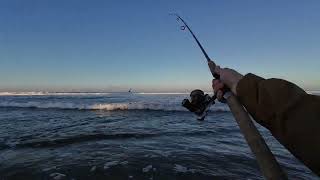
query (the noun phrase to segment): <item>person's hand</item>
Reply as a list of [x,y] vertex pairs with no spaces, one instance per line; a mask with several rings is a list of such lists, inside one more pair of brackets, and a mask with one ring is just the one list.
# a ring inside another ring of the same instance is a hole
[[213,79],[212,82],[212,87],[214,91],[217,96],[218,100],[223,100],[224,91],[222,90],[226,87],[228,87],[233,93],[233,94],[237,95],[236,89],[238,82],[242,79],[243,75],[232,69],[226,68],[221,68],[218,66],[216,66],[215,69],[215,73],[219,74],[220,75],[220,79]]

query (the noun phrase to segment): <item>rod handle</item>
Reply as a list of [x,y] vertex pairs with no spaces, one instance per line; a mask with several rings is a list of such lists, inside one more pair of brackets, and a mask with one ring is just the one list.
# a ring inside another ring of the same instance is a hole
[[265,141],[250,118],[247,112],[235,96],[232,93],[227,99],[227,103],[229,106],[234,117],[237,122],[244,137],[251,150],[255,156],[259,165],[261,171],[264,177],[269,180],[280,180],[287,179],[287,177],[276,160]]
[[[280,180],[287,179],[287,177],[276,160],[263,138],[250,118],[248,113],[241,104],[236,97],[229,91],[230,95],[226,99],[227,102],[234,117],[237,122],[240,129],[245,139],[251,150],[255,156],[259,165],[261,171],[264,177],[269,180]],[[215,72],[216,64],[212,60],[208,60],[208,65],[211,72],[214,78],[219,79],[220,75]]]

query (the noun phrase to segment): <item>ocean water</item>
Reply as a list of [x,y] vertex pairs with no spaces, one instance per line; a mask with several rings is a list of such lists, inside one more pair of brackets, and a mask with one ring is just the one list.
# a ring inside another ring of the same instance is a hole
[[[169,94],[125,93],[0,93],[0,179],[72,179],[76,180],[83,179],[263,179],[259,170],[257,163],[245,141],[228,107],[224,104],[218,103],[211,108],[208,116],[204,122],[197,121],[193,115],[181,106],[181,101],[189,95],[176,93]],[[314,174],[296,159],[261,126],[257,125],[260,131],[283,168],[287,172],[290,179],[318,179]]]

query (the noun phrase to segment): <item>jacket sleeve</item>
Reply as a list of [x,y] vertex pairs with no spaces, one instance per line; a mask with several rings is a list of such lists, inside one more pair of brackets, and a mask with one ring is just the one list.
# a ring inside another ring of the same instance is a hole
[[320,176],[320,96],[310,95],[294,84],[284,80],[278,79],[265,79],[249,73],[240,80],[237,86],[237,95],[240,101],[255,120],[257,122],[269,130],[276,139],[283,145],[296,157],[301,161],[315,173]]

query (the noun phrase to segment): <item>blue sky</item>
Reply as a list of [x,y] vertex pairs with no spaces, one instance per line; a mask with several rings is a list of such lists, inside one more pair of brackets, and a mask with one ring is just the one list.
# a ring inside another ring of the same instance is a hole
[[250,72],[268,78],[272,77],[283,78],[293,82],[308,90],[320,90],[320,0],[297,1],[227,0],[180,1],[166,0],[161,1],[85,0],[0,0],[0,91],[124,91],[131,87],[137,91],[180,91],[184,92],[196,88],[209,90],[211,77],[202,54],[189,34],[180,30],[175,18],[167,14],[171,12],[177,12],[186,20],[195,32],[210,56],[220,65],[233,68],[244,74]]

